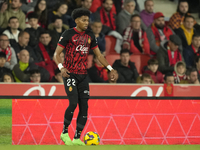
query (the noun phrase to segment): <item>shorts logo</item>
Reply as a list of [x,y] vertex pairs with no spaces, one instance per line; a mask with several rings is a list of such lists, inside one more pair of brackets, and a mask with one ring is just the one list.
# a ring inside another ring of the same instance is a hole
[[70,93],[73,89],[72,86],[70,86],[69,89]]
[[91,42],[91,39],[89,37],[88,39],[88,44],[92,43]]

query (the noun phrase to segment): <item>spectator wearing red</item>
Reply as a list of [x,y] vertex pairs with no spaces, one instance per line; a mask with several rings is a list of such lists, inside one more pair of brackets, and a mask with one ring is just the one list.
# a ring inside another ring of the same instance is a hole
[[154,82],[155,83],[163,83],[164,82],[163,75],[159,70],[158,72],[158,60],[157,59],[153,59],[153,58],[149,60],[148,63],[148,67],[147,65],[148,69],[149,70],[146,70],[143,72],[149,74]]
[[107,35],[110,31],[115,30],[116,30],[116,12],[114,12],[112,8],[113,6],[113,0],[103,0],[102,7],[99,7],[95,13],[94,12],[94,16],[95,20],[101,20],[102,24],[103,24],[102,33],[106,34]]
[[180,38],[176,35],[172,35],[169,37],[169,41],[163,41],[161,44],[157,54],[157,58],[159,63],[159,70],[164,74],[170,72],[171,74],[174,70],[174,67],[177,62],[183,60],[182,53],[182,49],[179,48],[179,47],[181,44],[182,43]]
[[189,6],[187,0],[181,0],[181,2],[180,0],[177,8],[177,12],[172,15],[169,21],[169,24],[168,25],[174,30],[179,28],[183,23],[185,16],[185,15],[189,14],[188,13]]
[[150,54],[150,48],[146,33],[145,31],[141,29],[141,19],[139,15],[137,14],[131,16],[131,26],[127,27],[124,32],[123,37],[123,49],[129,49],[131,53],[135,54],[139,54],[143,53],[146,54]]
[[192,40],[192,44],[189,46],[183,49],[183,55],[185,62],[188,68],[189,67],[195,67],[195,63],[194,61],[196,56],[200,56],[200,34],[194,34]]
[[180,61],[176,63],[174,67],[174,72],[173,73],[175,81],[175,83],[180,83],[181,80],[186,80],[187,79],[186,72],[186,64],[182,61]]
[[52,78],[55,74],[54,75],[54,70],[57,69],[57,65],[55,63],[52,59],[55,49],[52,44],[51,41],[52,38],[51,37],[49,32],[45,31],[40,34],[39,43],[37,46],[37,48],[36,46],[34,50],[36,53],[36,55],[38,59],[38,63],[35,64],[46,69],[50,74],[50,81]]
[[150,46],[150,51],[151,55],[156,55],[159,49],[160,43],[165,40],[169,40],[170,35],[174,34],[172,30],[173,29],[171,29],[165,25],[164,16],[161,12],[157,12],[156,14],[155,12],[154,18],[154,22],[148,27],[146,31]]

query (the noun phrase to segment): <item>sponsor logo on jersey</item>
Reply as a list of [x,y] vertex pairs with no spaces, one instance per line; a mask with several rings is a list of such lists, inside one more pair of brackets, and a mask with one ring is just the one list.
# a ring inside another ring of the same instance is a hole
[[85,45],[79,45],[76,47],[76,51],[80,51],[84,53],[88,53],[89,48],[84,46]]
[[89,37],[88,39],[88,44],[92,43],[91,42],[91,39]]

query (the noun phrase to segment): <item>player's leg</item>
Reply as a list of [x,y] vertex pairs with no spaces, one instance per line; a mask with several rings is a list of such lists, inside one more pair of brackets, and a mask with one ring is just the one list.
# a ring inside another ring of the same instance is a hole
[[79,113],[77,119],[77,123],[76,132],[74,137],[73,142],[75,145],[85,145],[80,139],[81,133],[84,128],[87,121],[88,109],[89,90],[88,76],[86,75],[82,76],[84,77],[82,81],[78,84],[77,88],[79,95],[78,106],[79,104]]
[[69,105],[65,112],[64,119],[63,132],[61,134],[61,138],[66,145],[73,145],[73,144],[68,134],[68,128],[72,120],[73,116],[73,114],[77,106],[78,102],[78,94],[77,87],[76,85],[77,81],[74,77],[72,73],[69,78],[65,78],[63,79],[66,93],[67,93],[69,100]]

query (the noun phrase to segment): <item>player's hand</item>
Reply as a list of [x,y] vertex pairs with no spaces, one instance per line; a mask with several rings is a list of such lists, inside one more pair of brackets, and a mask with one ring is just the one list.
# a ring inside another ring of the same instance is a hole
[[61,70],[61,74],[64,78],[65,77],[69,78],[70,77],[69,73],[70,73],[66,68],[62,68]]
[[117,75],[118,75],[116,70],[112,69],[110,73],[110,79],[111,81],[115,81],[117,79]]

